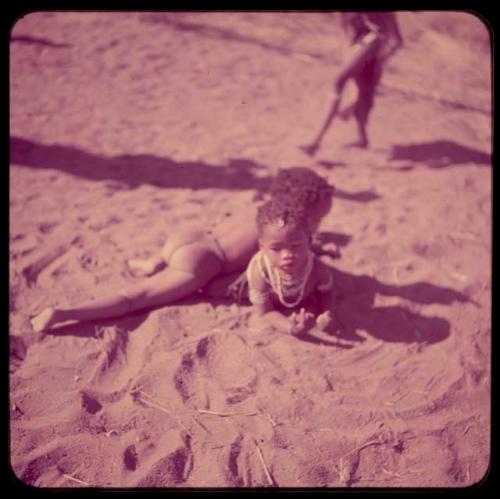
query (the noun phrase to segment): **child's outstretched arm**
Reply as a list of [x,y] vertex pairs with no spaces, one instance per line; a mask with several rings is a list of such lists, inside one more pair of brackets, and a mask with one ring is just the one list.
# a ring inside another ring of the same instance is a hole
[[332,312],[335,296],[334,297],[333,277],[329,268],[322,262],[318,260],[318,278],[316,286],[316,290],[319,296],[319,306],[320,312],[316,319],[316,326],[322,331],[329,329],[333,321]]
[[254,313],[278,331],[289,334],[298,335],[303,333],[314,326],[314,315],[307,312],[303,309],[298,313],[293,313],[289,318],[278,310],[276,310],[271,298],[271,287],[255,269],[251,265],[249,273],[247,271],[249,298],[252,304]]
[[262,305],[254,304],[254,309],[255,313],[263,318],[270,325],[280,332],[293,335],[300,335],[311,329],[315,324],[315,319],[314,315],[303,308],[301,308],[299,312],[294,312],[288,317],[276,310],[272,304]]

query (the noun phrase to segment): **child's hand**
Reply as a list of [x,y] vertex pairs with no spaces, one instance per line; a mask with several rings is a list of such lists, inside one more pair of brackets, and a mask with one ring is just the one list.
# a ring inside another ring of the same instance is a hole
[[324,331],[330,327],[333,322],[333,319],[330,311],[325,311],[316,318],[316,326],[320,329],[318,330]]
[[302,307],[298,313],[294,312],[291,314],[290,319],[291,323],[289,329],[290,334],[295,335],[300,335],[304,333],[313,327],[315,323],[315,315],[309,312],[307,312]]

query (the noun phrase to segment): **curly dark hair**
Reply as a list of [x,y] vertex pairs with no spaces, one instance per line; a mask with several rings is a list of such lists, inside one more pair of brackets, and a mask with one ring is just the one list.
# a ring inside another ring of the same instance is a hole
[[280,223],[288,227],[299,227],[304,228],[308,233],[310,230],[308,220],[305,208],[302,206],[294,204],[292,199],[288,196],[277,195],[265,203],[258,208],[256,220],[259,233],[263,230],[264,227],[275,223]]
[[285,169],[280,169],[271,186],[270,191],[272,197],[279,196],[286,196],[290,198],[294,204],[300,205],[307,208],[326,196],[332,197],[335,187],[329,184],[326,180],[311,169],[306,167],[292,167]]

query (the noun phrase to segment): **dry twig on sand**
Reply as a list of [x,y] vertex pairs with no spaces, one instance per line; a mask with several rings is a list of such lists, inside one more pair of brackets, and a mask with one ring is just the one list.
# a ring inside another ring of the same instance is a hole
[[156,401],[154,399],[148,400],[146,399],[144,394],[139,391],[132,391],[131,394],[134,400],[134,401],[138,401],[157,409],[169,414],[173,413],[172,412],[172,411],[166,408]]
[[257,415],[258,413],[254,411],[252,412],[249,411],[245,412],[236,412],[228,413],[213,411],[200,409],[196,409],[196,411],[202,414],[217,415],[215,416],[224,417],[228,417],[233,416],[244,415],[248,416]]
[[384,443],[382,439],[375,439],[367,442],[357,447],[346,453],[340,458],[339,463],[339,480],[342,485],[348,486],[352,475],[357,467],[357,462],[353,466],[352,460],[346,459],[354,453],[358,453],[365,448],[374,445],[380,445]]
[[75,482],[76,483],[89,487],[90,485],[90,484],[84,481],[69,475],[64,473],[62,473],[62,476],[67,479]]
[[258,455],[260,461],[264,471],[269,484],[273,486],[277,486],[277,484],[271,474],[266,464],[261,450],[256,440],[254,438],[254,443],[256,447]]

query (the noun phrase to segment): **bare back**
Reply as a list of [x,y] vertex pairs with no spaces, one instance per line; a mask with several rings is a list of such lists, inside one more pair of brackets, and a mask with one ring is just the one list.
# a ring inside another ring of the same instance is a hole
[[256,207],[252,206],[226,219],[217,225],[212,231],[213,236],[216,237],[226,257],[226,261],[223,272],[227,274],[245,270],[253,254],[257,253],[258,247],[258,238],[256,220]]

